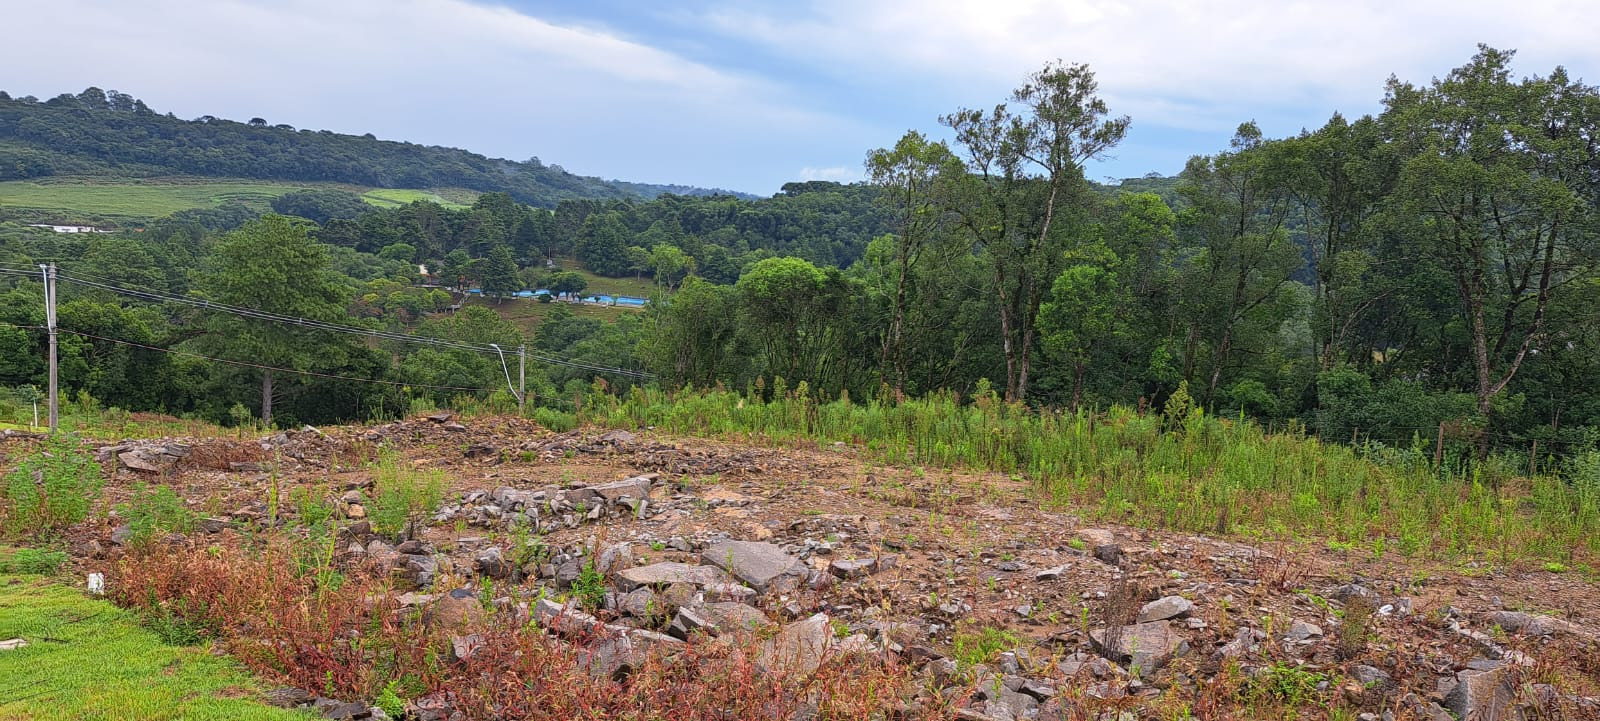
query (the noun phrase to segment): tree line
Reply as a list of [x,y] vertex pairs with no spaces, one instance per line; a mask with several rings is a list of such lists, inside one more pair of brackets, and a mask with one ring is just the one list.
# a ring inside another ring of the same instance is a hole
[[[1108,109],[1087,66],[1049,63],[992,108],[958,110],[942,118],[949,142],[914,132],[866,155],[867,183],[793,183],[771,199],[665,196],[650,200],[571,199],[545,211],[493,194],[460,211],[426,203],[375,211],[333,196],[285,198],[280,209],[317,222],[271,217],[225,233],[175,219],[142,235],[69,240],[14,230],[8,265],[34,259],[45,244],[87,243],[80,258],[125,257],[134,249],[95,250],[100,244],[137,244],[146,259],[97,273],[134,273],[175,293],[221,294],[214,277],[231,274],[219,250],[254,234],[305,244],[331,285],[312,312],[442,337],[523,341],[523,334],[488,311],[438,315],[448,296],[415,285],[414,263],[433,264],[448,280],[501,293],[552,281],[543,260],[571,254],[602,275],[654,275],[662,291],[648,309],[607,324],[559,311],[525,338],[545,353],[656,374],[662,386],[730,387],[759,394],[803,386],[808,394],[890,399],[947,391],[968,395],[994,389],[1010,401],[1049,409],[1193,403],[1216,413],[1309,430],[1332,440],[1431,445],[1435,432],[1477,449],[1539,440],[1552,453],[1595,445],[1600,430],[1600,291],[1598,93],[1558,68],[1546,75],[1513,78],[1510,52],[1484,47],[1466,64],[1424,85],[1390,80],[1381,112],[1274,139],[1243,122],[1226,150],[1192,158],[1177,179],[1145,178],[1106,188],[1086,181],[1082,166],[1119,143],[1131,121]],[[371,377],[437,386],[494,387],[498,360],[357,341],[343,352],[315,352],[304,342],[282,364],[363,369]],[[88,298],[107,327],[142,323],[151,344],[177,348],[240,335],[136,303]],[[0,384],[36,379],[37,331],[7,331]],[[551,400],[591,387],[595,374],[551,366],[535,382]],[[217,416],[219,406],[196,392],[114,402]],[[403,407],[406,396],[449,392],[399,389],[359,391],[389,395],[385,408]],[[350,417],[350,404],[297,415]],[[259,390],[217,396],[246,404]],[[174,388],[200,377],[171,370]],[[305,397],[329,405],[336,396],[318,392]],[[636,381],[607,377],[613,391]],[[10,293],[33,293],[24,279]]]

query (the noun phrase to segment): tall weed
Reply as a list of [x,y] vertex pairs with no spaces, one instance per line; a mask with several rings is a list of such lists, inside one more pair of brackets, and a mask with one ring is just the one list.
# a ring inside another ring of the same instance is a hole
[[64,436],[44,444],[20,463],[0,482],[0,518],[7,533],[17,536],[53,535],[84,520],[98,500],[103,484],[100,467],[72,436]]

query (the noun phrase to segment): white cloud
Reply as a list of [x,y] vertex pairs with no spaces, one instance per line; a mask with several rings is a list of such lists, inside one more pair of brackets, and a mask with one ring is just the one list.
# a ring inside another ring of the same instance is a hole
[[555,24],[513,10],[462,0],[236,0],[188,1],[54,0],[8,8],[9,38],[0,47],[0,65],[8,68],[5,90],[47,96],[92,85],[132,93],[159,110],[190,117],[208,114],[239,119],[260,116],[271,122],[467,148],[484,154],[523,158],[536,154],[576,172],[650,182],[684,182],[758,189],[783,182],[775,174],[730,176],[776,144],[800,145],[795,136],[845,129],[852,123],[804,108],[779,83],[707,65],[601,30]]
[[833,69],[840,81],[899,85],[919,79],[940,88],[959,105],[982,106],[998,101],[1028,73],[1055,58],[1091,64],[1114,111],[1131,114],[1136,122],[1191,129],[1228,129],[1248,118],[1310,108],[1323,120],[1334,110],[1375,110],[1389,74],[1421,83],[1467,61],[1478,42],[1520,49],[1517,67],[1527,73],[1545,73],[1562,61],[1581,73],[1600,76],[1600,46],[1594,45],[1592,0],[1527,0],[1512,8],[1497,0],[1351,0],[1337,4],[1319,0],[1215,0],[1207,3],[1166,0],[1016,0],[976,3],[965,0],[817,0],[798,17],[764,14],[733,5],[704,14],[705,24],[728,34],[749,37],[793,57]]
[[842,166],[822,168],[808,167],[802,168],[798,174],[802,181],[822,180],[847,183],[862,179],[862,169]]

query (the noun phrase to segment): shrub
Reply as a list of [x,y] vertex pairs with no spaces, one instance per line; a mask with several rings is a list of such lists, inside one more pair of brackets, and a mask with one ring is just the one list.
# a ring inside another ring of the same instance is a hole
[[436,508],[443,499],[444,483],[441,473],[402,467],[400,459],[392,454],[385,454],[380,459],[373,502],[368,516],[374,531],[384,535],[398,536],[407,532],[410,527]]
[[0,515],[4,520],[4,529],[11,534],[35,536],[56,533],[85,519],[99,496],[103,483],[99,466],[78,444],[75,438],[67,436],[48,443],[36,453],[22,461],[0,484]]
[[[118,564],[108,587],[112,600],[143,614],[164,638],[180,641],[211,637],[250,668],[279,682],[341,698],[369,699],[390,714],[404,707],[405,700],[444,694],[466,718],[532,719],[711,720],[810,717],[849,721],[878,719],[917,688],[910,668],[858,656],[831,656],[815,674],[766,674],[750,658],[755,638],[689,643],[671,651],[659,646],[640,651],[625,678],[590,673],[600,638],[557,639],[536,625],[495,623],[473,630],[481,634],[482,646],[467,661],[445,663],[449,630],[438,630],[414,613],[398,609],[380,578],[353,572],[345,587],[325,594],[293,571],[294,547],[281,537],[267,537],[259,554],[231,548],[174,548],[163,543],[136,550]],[[903,721],[948,721],[954,714],[945,701],[895,713]]]
[[170,533],[186,533],[194,528],[195,516],[169,487],[162,485],[151,488],[142,483],[135,486],[130,501],[117,507],[118,514],[126,520],[130,530],[129,543],[133,545],[147,544],[159,534]]
[[973,628],[969,627],[955,631],[952,640],[952,657],[965,667],[975,666],[986,662],[996,654],[1019,643],[1019,637],[1013,632],[1003,629],[992,627]]
[[573,581],[572,590],[574,595],[584,607],[592,611],[599,608],[603,602],[607,587],[604,576],[598,571],[592,560],[585,563],[577,579]]
[[567,432],[577,427],[578,420],[575,414],[544,407],[537,407],[532,410],[532,419],[540,425],[554,432]]
[[0,573],[10,573],[40,575],[50,575],[56,573],[69,557],[65,552],[40,549],[24,548],[16,550],[9,558],[0,558]]
[[1250,701],[1269,701],[1293,708],[1318,700],[1320,695],[1318,686],[1329,679],[1326,674],[1310,671],[1298,666],[1291,666],[1281,663],[1274,663],[1267,666],[1245,686],[1245,693]]

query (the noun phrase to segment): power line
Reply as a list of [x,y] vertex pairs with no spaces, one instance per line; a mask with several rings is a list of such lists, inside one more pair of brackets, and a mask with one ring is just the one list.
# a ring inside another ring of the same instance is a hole
[[[284,373],[345,381],[368,383],[400,387],[471,392],[496,392],[499,388],[479,388],[395,381],[331,374],[218,358],[195,353],[100,336],[59,327],[60,332],[68,333],[82,337],[125,346],[226,364]],[[530,393],[526,394],[536,399],[542,398],[547,401],[563,402],[572,405],[571,401],[559,397]],[[44,326],[35,326],[0,323],[0,326],[26,330],[45,330]]]
[[[491,392],[498,389],[452,386],[404,382],[322,373],[297,369],[279,367],[207,356],[195,353],[117,339],[59,327],[60,332],[68,333],[82,337],[141,349],[194,358],[220,363],[293,374],[311,376],[330,379],[439,390],[452,390],[474,392]],[[43,330],[43,326],[34,326],[0,323],[0,326],[26,330]]]

